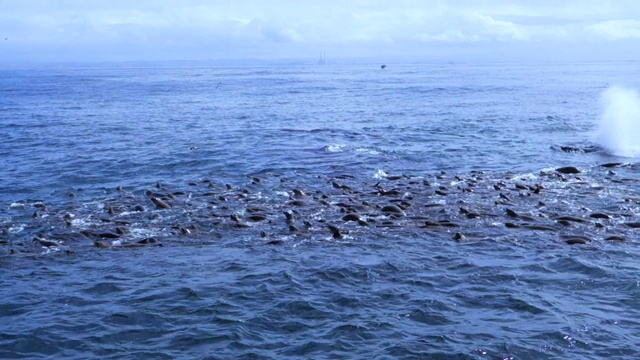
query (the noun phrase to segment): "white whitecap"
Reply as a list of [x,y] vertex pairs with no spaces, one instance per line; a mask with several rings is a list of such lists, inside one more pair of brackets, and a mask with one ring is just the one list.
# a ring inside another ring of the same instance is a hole
[[380,155],[380,152],[377,150],[369,148],[358,148],[354,150],[358,153],[363,153],[371,155]]
[[18,233],[24,230],[25,229],[25,225],[23,224],[14,224],[8,228],[8,232],[13,234],[14,233]]
[[132,238],[137,239],[142,239],[151,237],[159,235],[159,231],[154,231],[148,228],[132,228],[128,231]]
[[71,220],[71,225],[75,227],[86,227],[90,225],[95,224],[95,222],[87,218],[81,219],[79,218],[75,218]]
[[389,176],[388,175],[388,174],[382,170],[380,169],[378,169],[376,173],[375,173],[373,177],[376,179],[383,179]]
[[325,145],[324,150],[327,152],[334,153],[341,152],[345,151],[345,150],[347,146],[344,144],[330,144],[326,146]]

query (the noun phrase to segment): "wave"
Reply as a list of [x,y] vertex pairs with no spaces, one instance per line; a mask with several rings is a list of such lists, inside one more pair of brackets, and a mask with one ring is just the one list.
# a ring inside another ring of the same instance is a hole
[[350,152],[363,154],[368,155],[381,155],[385,153],[385,151],[374,147],[353,146],[345,144],[329,144],[322,147],[322,151],[329,153],[339,153]]

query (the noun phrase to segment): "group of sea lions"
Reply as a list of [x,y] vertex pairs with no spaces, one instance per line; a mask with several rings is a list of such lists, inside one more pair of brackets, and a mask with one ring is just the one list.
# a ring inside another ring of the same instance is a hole
[[424,176],[396,175],[362,179],[352,175],[319,175],[288,178],[272,174],[251,178],[239,185],[219,183],[206,178],[190,182],[182,189],[158,182],[151,190],[130,192],[120,186],[97,205],[77,204],[75,198],[57,209],[40,202],[15,204],[9,210],[13,219],[0,227],[0,245],[4,244],[9,253],[75,251],[79,248],[118,249],[188,243],[199,244],[213,243],[229,236],[267,245],[284,245],[301,241],[347,241],[370,240],[390,235],[445,239],[462,242],[509,236],[536,237],[573,245],[605,241],[632,241],[640,224],[638,217],[640,200],[632,195],[638,179],[618,175],[616,170],[636,171],[633,164],[608,163],[588,169],[588,175],[578,168],[569,166],[527,175],[503,174],[497,179],[493,174],[475,171],[462,175],[441,172]]

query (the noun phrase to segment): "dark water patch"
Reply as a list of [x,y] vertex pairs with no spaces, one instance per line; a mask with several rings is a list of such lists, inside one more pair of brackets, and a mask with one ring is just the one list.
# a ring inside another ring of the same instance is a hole
[[584,275],[590,278],[606,277],[608,275],[607,271],[597,266],[590,264],[585,263],[579,259],[571,257],[563,257],[565,258],[558,259],[548,264],[550,269],[564,273],[570,273]]
[[[62,353],[64,348],[55,340],[48,337],[42,333],[38,334],[32,335],[21,336],[21,338],[4,344],[6,355],[10,358],[52,356]],[[78,342],[72,342],[71,346],[77,346],[78,350],[82,351],[82,343]]]
[[430,326],[434,326],[450,324],[455,322],[450,320],[445,316],[435,311],[425,311],[421,309],[415,309],[408,315],[410,319],[419,323]]
[[115,283],[109,282],[105,282],[101,283],[93,284],[84,291],[90,294],[100,296],[108,296],[113,293],[117,293],[125,290],[119,286]]
[[107,316],[103,319],[104,323],[112,326],[123,327],[128,327],[126,326],[134,327],[144,325],[153,327],[153,328],[166,326],[166,319],[152,313],[137,312],[133,313],[114,313]]
[[28,313],[32,308],[34,304],[14,303],[9,303],[11,302],[0,305],[0,317],[11,317],[20,315]]

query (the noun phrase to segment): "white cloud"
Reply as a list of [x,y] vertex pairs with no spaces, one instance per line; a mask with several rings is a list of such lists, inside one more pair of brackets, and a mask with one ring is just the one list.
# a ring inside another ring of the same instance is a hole
[[587,30],[598,36],[608,40],[633,39],[640,39],[640,21],[628,19],[626,20],[611,20],[597,23],[586,27]]
[[500,0],[488,1],[466,0],[358,0],[348,1],[247,0],[221,1],[189,0],[138,0],[134,2],[122,0],[59,0],[55,1],[31,0],[27,2],[0,0],[0,36],[12,39],[0,44],[0,58],[37,56],[62,59],[71,55],[97,59],[103,58],[132,59],[163,58],[303,57],[314,56],[325,50],[336,56],[353,56],[383,54],[431,54],[429,47],[449,44],[457,49],[502,46],[519,46],[523,51],[530,45],[563,48],[568,44],[587,47],[591,43],[604,40],[635,41],[640,39],[640,23],[635,20],[619,20],[640,18],[640,2],[608,0],[591,1],[577,0]]
[[489,16],[476,13],[471,17],[471,21],[475,23],[476,22],[480,25],[481,29],[480,31],[494,39],[501,41],[517,40],[518,41],[525,41],[531,39],[524,28],[508,21],[500,20],[496,20]]
[[433,35],[424,33],[416,35],[414,38],[419,41],[426,42],[450,42],[454,43],[467,42],[477,42],[481,40],[480,36],[476,35],[468,35],[464,33],[460,30],[452,30],[450,29]]

